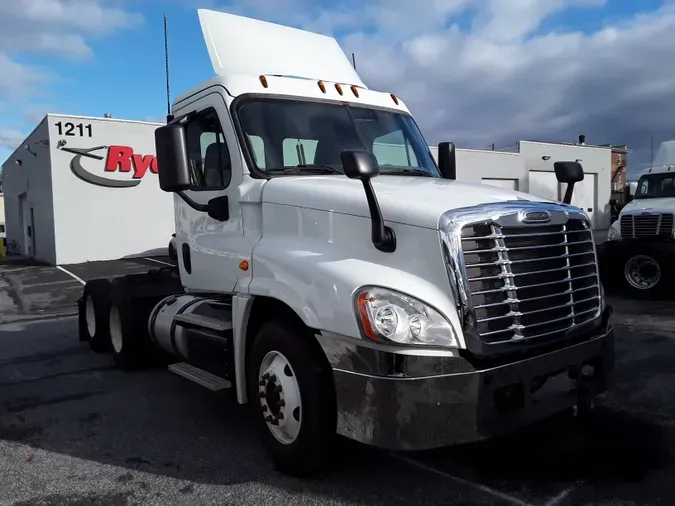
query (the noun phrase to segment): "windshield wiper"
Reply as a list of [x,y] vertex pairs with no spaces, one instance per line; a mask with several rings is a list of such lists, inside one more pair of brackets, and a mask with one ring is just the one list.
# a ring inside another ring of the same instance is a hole
[[402,169],[404,170],[382,171],[381,174],[384,175],[391,175],[420,176],[433,177],[431,174],[423,170],[417,169]]
[[299,165],[268,169],[264,172],[270,173],[274,173],[295,174],[311,172],[317,174],[343,174],[342,171],[326,165],[308,164],[297,164]]

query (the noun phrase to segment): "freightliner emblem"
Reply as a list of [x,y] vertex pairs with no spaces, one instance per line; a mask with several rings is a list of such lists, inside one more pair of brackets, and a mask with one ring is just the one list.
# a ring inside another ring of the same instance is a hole
[[551,214],[547,211],[530,211],[523,214],[522,222],[531,224],[534,223],[548,223],[551,219]]

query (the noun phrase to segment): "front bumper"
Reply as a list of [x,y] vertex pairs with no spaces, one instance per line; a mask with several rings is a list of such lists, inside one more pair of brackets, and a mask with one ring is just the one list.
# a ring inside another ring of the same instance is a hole
[[[338,433],[369,445],[392,450],[421,450],[480,440],[509,432],[584,402],[608,388],[614,368],[614,331],[608,326],[604,332],[585,342],[506,365],[476,370],[462,357],[423,357],[380,352],[360,346],[349,345],[324,336],[317,336],[332,366],[338,405]],[[407,361],[406,373],[401,373],[401,361]],[[537,391],[537,384],[547,377],[546,383]],[[386,355],[399,356],[392,359]]]

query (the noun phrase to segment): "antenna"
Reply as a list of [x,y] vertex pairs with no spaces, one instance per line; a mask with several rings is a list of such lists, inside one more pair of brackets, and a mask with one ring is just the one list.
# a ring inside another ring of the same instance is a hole
[[356,71],[355,55],[355,53],[352,53],[352,59],[353,67]]
[[168,123],[173,120],[173,116],[171,112],[170,93],[169,66],[168,37],[167,24],[167,15],[164,11],[164,35],[165,57],[166,88],[167,108],[167,114],[166,118]]

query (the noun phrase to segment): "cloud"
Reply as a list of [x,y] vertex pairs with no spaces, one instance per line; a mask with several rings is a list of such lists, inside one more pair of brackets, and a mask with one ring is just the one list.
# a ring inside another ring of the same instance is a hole
[[13,150],[22,142],[25,137],[24,133],[22,131],[15,129],[4,128],[0,128],[0,148],[4,148],[6,149]]
[[324,5],[306,0],[283,0],[283,9],[268,0],[247,0],[238,3],[238,10],[265,19],[336,35],[346,53],[355,52],[358,71],[369,87],[398,94],[410,108],[430,143],[449,139],[464,147],[512,146],[521,139],[574,141],[583,132],[590,143],[626,144],[637,151],[629,157],[632,169],[649,160],[650,139],[654,137],[655,143],[675,137],[672,119],[675,115],[675,67],[669,63],[675,50],[675,7],[670,1],[654,12],[635,15],[586,33],[572,29],[546,29],[557,16],[573,9],[577,21],[605,16],[605,0],[389,0],[374,0],[367,3],[350,0]]
[[[27,56],[41,56],[69,60],[86,60],[94,55],[87,40],[110,35],[121,29],[136,26],[143,23],[143,16],[118,8],[104,6],[101,0],[14,0],[0,2],[0,102],[13,105],[11,109],[29,111],[23,118],[33,124],[37,111],[44,107],[32,105],[32,100],[44,97],[46,85],[58,80],[59,76],[50,68],[24,63]],[[12,148],[11,141],[20,142],[22,137],[16,138],[16,130],[4,129],[1,146]],[[25,128],[30,131],[31,125]]]

